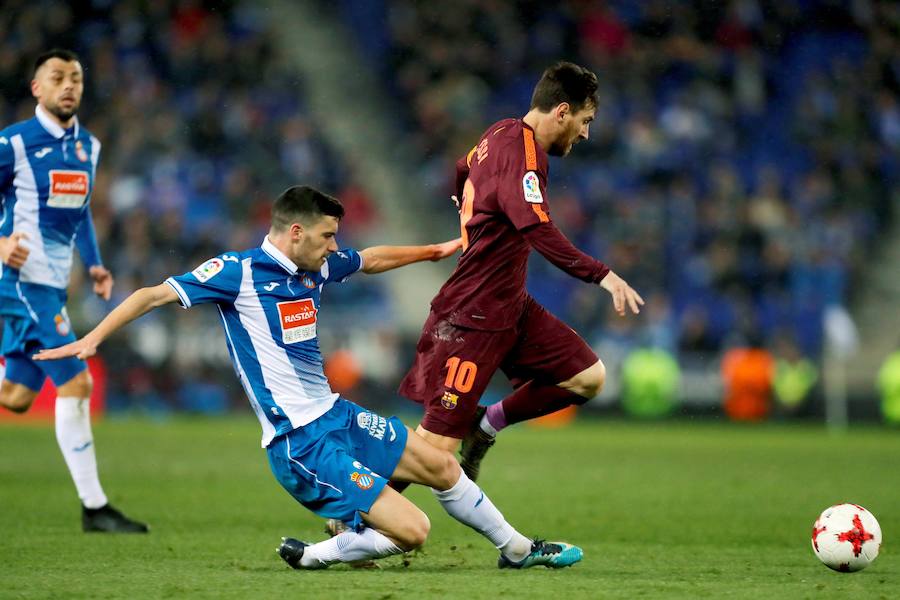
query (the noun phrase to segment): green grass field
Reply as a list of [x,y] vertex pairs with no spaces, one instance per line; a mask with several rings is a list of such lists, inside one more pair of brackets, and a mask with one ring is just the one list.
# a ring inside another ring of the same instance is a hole
[[[249,419],[104,422],[95,427],[102,479],[112,502],[152,526],[149,536],[110,536],[81,534],[78,503],[49,426],[0,424],[0,597],[7,598],[186,598],[364,597],[369,598],[634,598],[727,597],[814,598],[827,597],[896,598],[900,595],[900,558],[892,550],[900,532],[899,431],[859,427],[844,435],[830,435],[817,426],[757,426],[678,422],[647,425],[628,422],[586,422],[561,430],[509,429],[486,460],[481,483],[509,520],[525,534],[564,539],[584,547],[585,561],[568,570],[497,571],[495,551],[487,541],[447,517],[428,492],[414,488],[409,495],[432,517],[432,534],[423,551],[382,561],[381,570],[358,571],[342,566],[316,572],[291,571],[273,552],[282,535],[321,539],[321,520],[298,505],[275,483],[258,442],[258,424]],[[864,504],[878,516],[885,538],[880,558],[865,571],[848,575],[829,571],[813,556],[809,542],[812,523],[822,509],[841,500]]]

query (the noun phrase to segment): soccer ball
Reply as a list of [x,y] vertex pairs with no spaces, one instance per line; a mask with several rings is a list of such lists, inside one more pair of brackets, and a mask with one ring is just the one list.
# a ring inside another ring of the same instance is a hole
[[824,510],[815,522],[812,532],[812,544],[815,555],[829,568],[842,572],[852,572],[864,569],[877,557],[882,539],[881,529],[873,514],[861,506],[854,504],[846,503],[832,506]]

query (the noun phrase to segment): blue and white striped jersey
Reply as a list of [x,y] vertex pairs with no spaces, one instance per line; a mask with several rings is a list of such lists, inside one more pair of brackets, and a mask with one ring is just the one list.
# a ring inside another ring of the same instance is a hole
[[227,252],[207,261],[191,272],[165,280],[175,290],[183,307],[188,308],[196,304],[215,303],[219,311],[234,367],[263,429],[262,446],[266,447],[275,437],[312,422],[328,411],[339,396],[331,390],[325,375],[316,330],[321,291],[324,285],[343,281],[362,268],[362,257],[353,249],[344,249],[331,255],[318,272],[302,271],[270,242],[268,236],[260,247],[240,252]]
[[6,236],[19,231],[26,233],[28,238],[22,242],[31,252],[21,271],[4,265],[0,269],[0,297],[5,302],[20,296],[18,282],[65,289],[68,285],[75,243],[87,267],[101,264],[89,204],[101,147],[100,142],[88,131],[80,126],[76,118],[72,127],[64,130],[38,105],[35,118],[14,124],[0,131],[0,227],[0,235]]

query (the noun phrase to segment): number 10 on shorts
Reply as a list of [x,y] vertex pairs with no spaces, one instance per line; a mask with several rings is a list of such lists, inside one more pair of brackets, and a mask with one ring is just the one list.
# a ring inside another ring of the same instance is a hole
[[453,356],[448,359],[444,367],[448,368],[444,387],[456,390],[461,393],[465,393],[470,392],[474,384],[477,373],[477,367],[472,361],[462,361],[459,357]]

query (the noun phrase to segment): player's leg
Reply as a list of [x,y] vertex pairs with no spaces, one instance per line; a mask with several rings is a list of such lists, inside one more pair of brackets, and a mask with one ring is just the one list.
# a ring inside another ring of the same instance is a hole
[[0,366],[0,406],[17,413],[24,413],[31,407],[45,380],[44,372],[31,360],[26,348],[34,327],[31,319],[3,313],[3,330],[0,348],[5,360]]
[[462,443],[461,462],[469,477],[477,478],[482,460],[492,445],[498,432],[509,425],[550,414],[568,406],[582,404],[594,397],[602,388],[605,378],[605,366],[579,335],[530,298],[517,342],[501,367],[515,385],[515,391],[500,402],[479,411],[479,418],[472,426]]
[[401,384],[400,394],[424,404],[425,415],[416,432],[433,446],[453,453],[459,448],[461,440],[469,433],[475,418],[479,400],[493,375],[517,340],[518,334],[514,329],[499,332],[472,330],[454,326],[431,315],[424,326],[413,365]]
[[11,355],[6,357],[5,370],[0,388],[0,405],[9,410],[16,413],[24,413],[30,408],[36,398],[45,378],[44,373],[31,361],[19,355]]
[[387,480],[378,474],[393,472],[406,444],[407,431],[395,417],[389,420],[340,398],[328,413],[302,428],[277,437],[266,448],[273,473],[284,488],[303,505],[320,515],[347,523],[346,528],[329,539],[313,544],[286,537],[277,552],[292,568],[315,569],[339,562],[351,563],[380,558],[412,549],[423,543],[429,528],[427,517],[409,501],[386,485]]
[[579,548],[563,543],[532,542],[510,525],[481,488],[468,478],[450,452],[436,447],[410,430],[404,452],[390,479],[426,485],[430,487],[437,500],[452,517],[483,535],[501,551],[500,566],[518,568],[540,565],[551,567],[565,567],[581,560],[582,553]]
[[430,529],[430,523],[426,515],[411,502],[390,487],[385,486],[368,512],[360,513],[367,526],[363,528],[349,528],[323,541],[311,544],[291,538],[284,538],[278,552],[286,562],[294,568],[303,569],[320,569],[336,563],[360,563],[410,551],[424,544]]
[[130,519],[110,505],[99,480],[95,448],[90,419],[90,400],[93,384],[85,363],[74,359],[45,363],[49,376],[55,380],[65,380],[58,386],[55,410],[55,428],[57,440],[82,504],[82,529],[87,532],[144,533],[149,530],[145,524]]

